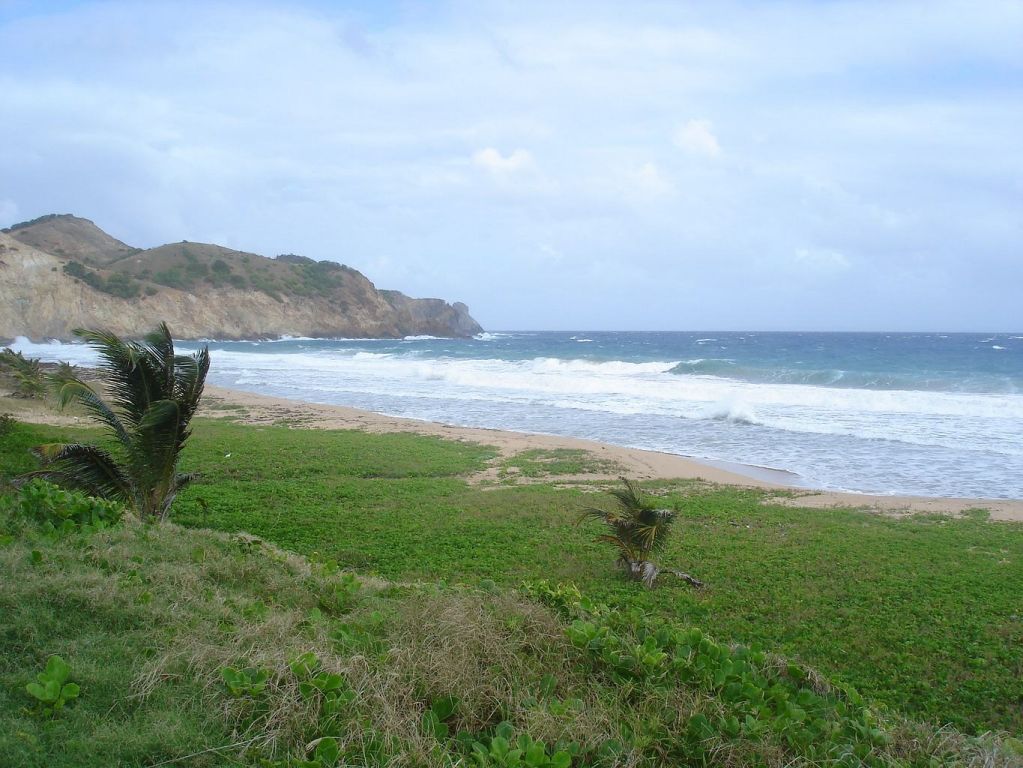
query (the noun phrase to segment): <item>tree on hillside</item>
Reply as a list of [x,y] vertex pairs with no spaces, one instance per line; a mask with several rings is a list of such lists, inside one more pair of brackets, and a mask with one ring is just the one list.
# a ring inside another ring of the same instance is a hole
[[614,506],[610,510],[593,507],[584,510],[580,520],[595,519],[604,524],[608,532],[597,537],[598,541],[608,542],[616,547],[619,553],[617,562],[631,578],[642,581],[651,588],[660,572],[668,572],[697,587],[703,586],[702,582],[685,572],[661,568],[650,560],[650,555],[662,548],[677,514],[672,510],[658,508],[652,500],[644,496],[634,482],[622,477],[623,487],[608,491],[614,500]]
[[163,323],[140,342],[123,340],[107,331],[76,329],[75,334],[99,350],[109,404],[100,393],[69,370],[55,378],[61,407],[78,401],[116,440],[115,454],[91,444],[47,444],[34,449],[44,468],[30,474],[101,497],[121,501],[144,520],[164,520],[176,495],[194,476],[177,472],[179,456],[190,434],[189,423],[198,406],[209,366],[207,347],[190,356],[176,355],[169,328]]

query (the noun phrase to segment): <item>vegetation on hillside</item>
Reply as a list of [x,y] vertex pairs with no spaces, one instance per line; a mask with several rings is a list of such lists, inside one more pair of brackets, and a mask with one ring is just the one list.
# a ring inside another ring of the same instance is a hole
[[[202,471],[203,477],[177,497],[172,516],[184,525],[255,534],[294,552],[338,561],[343,567],[397,581],[441,581],[512,588],[527,579],[572,582],[595,601],[702,628],[715,636],[783,654],[854,685],[862,693],[912,717],[977,733],[992,729],[1023,732],[1019,699],[1023,682],[1023,624],[1020,620],[1019,585],[1023,580],[1023,525],[985,521],[980,513],[960,519],[923,515],[897,519],[856,511],[800,509],[774,504],[761,492],[751,489],[707,487],[695,482],[644,483],[644,491],[686,511],[659,557],[666,563],[683,563],[710,586],[696,591],[669,580],[644,590],[611,569],[607,544],[593,541],[598,525],[576,525],[581,508],[598,504],[588,485],[474,485],[466,480],[496,460],[493,448],[408,434],[382,434],[245,425],[199,418],[182,460],[182,472]],[[0,443],[0,479],[35,469],[30,447],[42,442],[103,442],[99,430],[19,424]]]
[[[249,535],[127,523],[55,529],[26,516],[23,492],[0,499],[0,568],[11,577],[0,581],[4,642],[0,646],[0,753],[10,765],[50,768],[125,765],[396,766],[680,766],[733,765],[1012,766],[1020,744],[991,736],[972,738],[909,721],[864,699],[854,689],[757,650],[725,645],[686,625],[588,600],[575,589],[537,581],[515,591],[484,582],[474,586],[386,581],[352,575],[327,558],[302,558]],[[59,708],[35,698],[39,676],[73,686]],[[68,505],[89,504],[81,494],[71,494]]]
[[285,254],[273,259],[207,244],[182,242],[158,247],[145,252],[142,258],[123,261],[115,267],[134,278],[191,292],[206,286],[258,290],[277,300],[318,296],[332,298],[345,288],[365,292],[369,284],[357,271],[332,261],[317,261],[292,254]]
[[[64,273],[83,282],[96,290],[126,299],[134,298],[149,287],[126,274],[115,272],[101,271],[84,265],[73,259],[63,265]],[[153,290],[146,291],[151,295]]]

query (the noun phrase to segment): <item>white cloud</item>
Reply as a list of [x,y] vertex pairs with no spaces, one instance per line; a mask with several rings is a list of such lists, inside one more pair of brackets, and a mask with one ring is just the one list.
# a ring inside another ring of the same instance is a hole
[[672,196],[676,191],[675,185],[654,162],[646,162],[633,172],[631,176],[634,191],[642,197],[653,198]]
[[541,243],[538,249],[542,257],[542,260],[553,264],[560,263],[564,258],[564,253],[559,249],[548,243]]
[[475,166],[493,174],[505,175],[529,169],[534,166],[533,157],[529,151],[522,149],[515,149],[506,158],[496,148],[488,147],[477,151],[472,156],[472,162]]
[[690,119],[676,130],[673,137],[673,142],[675,146],[690,154],[711,157],[716,157],[721,154],[721,148],[717,138],[714,133],[712,123],[705,119]]
[[794,252],[794,263],[799,267],[821,272],[832,273],[843,272],[851,268],[851,262],[843,253],[830,249],[799,248]]

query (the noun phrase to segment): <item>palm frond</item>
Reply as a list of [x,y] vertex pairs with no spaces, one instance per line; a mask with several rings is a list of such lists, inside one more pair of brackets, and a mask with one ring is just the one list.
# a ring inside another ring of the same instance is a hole
[[172,400],[161,400],[151,404],[136,427],[129,461],[133,464],[135,473],[146,486],[157,486],[166,487],[172,479],[181,445],[179,437],[180,418],[180,410],[177,403]]
[[109,452],[95,446],[76,444],[48,444],[35,447],[32,452],[44,463],[42,469],[29,473],[25,477],[40,477],[66,487],[77,488],[94,495],[118,500],[130,505],[135,503],[135,488]]
[[637,485],[627,478],[622,478],[623,487],[611,489],[608,493],[616,502],[611,510],[592,507],[584,509],[580,515],[579,522],[589,519],[596,519],[605,525],[610,532],[599,536],[597,540],[611,543],[618,547],[624,558],[631,561],[645,561],[650,553],[662,547],[675,516],[674,511],[657,508],[652,500],[645,497]]
[[74,333],[96,349],[102,361],[100,368],[104,372],[111,399],[126,421],[133,426],[138,423],[151,401],[154,385],[143,361],[142,351],[137,344],[123,341],[113,333],[103,330],[76,329]]
[[192,356],[179,356],[175,358],[175,385],[174,398],[182,408],[182,420],[189,421],[199,406],[210,364],[208,348],[204,347]]
[[93,416],[107,426],[110,431],[122,445],[128,446],[131,440],[123,424],[117,415],[99,396],[91,386],[77,378],[66,378],[61,380],[57,395],[60,408],[66,408],[71,402],[76,401],[83,405]]
[[633,560],[637,559],[636,554],[631,546],[621,538],[615,535],[607,534],[596,536],[595,541],[610,543],[618,549],[621,558],[628,560]]
[[154,372],[160,374],[160,398],[170,398],[174,389],[175,367],[175,356],[173,342],[169,329],[165,322],[161,322],[157,328],[144,337],[143,351]]

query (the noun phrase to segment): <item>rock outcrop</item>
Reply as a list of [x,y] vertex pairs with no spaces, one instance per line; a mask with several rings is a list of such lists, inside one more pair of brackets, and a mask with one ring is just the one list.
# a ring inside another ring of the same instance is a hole
[[434,299],[414,299],[395,291],[379,290],[357,270],[335,263],[288,255],[273,259],[207,244],[181,242],[146,250],[132,248],[102,231],[88,220],[66,215],[44,217],[0,232],[0,338],[69,339],[75,327],[104,328],[121,335],[137,338],[163,319],[178,338],[252,339],[292,336],[370,338],[397,338],[409,335],[467,337],[483,331],[463,304]]

